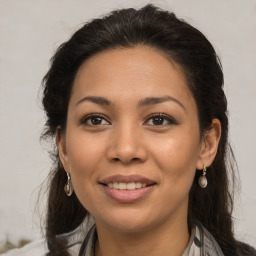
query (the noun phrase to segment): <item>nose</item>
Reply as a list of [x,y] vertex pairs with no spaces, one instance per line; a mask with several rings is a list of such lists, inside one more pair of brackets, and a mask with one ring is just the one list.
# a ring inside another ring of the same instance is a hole
[[144,162],[147,157],[147,153],[146,148],[143,142],[143,137],[141,132],[139,128],[134,125],[128,124],[126,123],[114,128],[110,137],[111,142],[107,150],[107,157],[109,161],[119,162],[126,165],[135,162]]

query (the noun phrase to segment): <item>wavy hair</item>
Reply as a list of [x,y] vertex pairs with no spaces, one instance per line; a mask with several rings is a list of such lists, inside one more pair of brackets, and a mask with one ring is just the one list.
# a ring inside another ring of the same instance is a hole
[[[76,31],[70,39],[59,47],[51,60],[51,66],[43,81],[43,97],[42,102],[47,118],[42,138],[55,138],[58,125],[65,129],[67,117],[67,112],[72,84],[80,65],[90,57],[107,49],[122,48],[132,48],[138,45],[143,45],[158,49],[175,62],[183,69],[189,89],[194,97],[197,105],[201,135],[210,128],[214,118],[220,119],[222,132],[216,157],[207,172],[207,176],[210,181],[206,189],[202,190],[197,182],[200,171],[196,173],[189,195],[188,218],[188,228],[199,221],[215,238],[225,255],[252,255],[249,247],[235,240],[233,232],[232,211],[233,206],[232,187],[234,176],[233,163],[235,163],[231,149],[228,143],[228,132],[227,101],[223,89],[223,75],[220,61],[212,45],[201,32],[183,20],[177,18],[175,14],[161,9],[152,5],[147,5],[137,10],[132,8],[117,10],[101,18],[92,20]],[[46,229],[49,251],[48,255],[69,255],[67,248],[67,241],[59,235],[73,230],[81,224],[88,213],[79,201],[74,192],[71,198],[67,198],[63,190],[66,180],[66,173],[60,161],[56,145],[53,152],[54,160],[53,167],[49,176],[49,191]]]

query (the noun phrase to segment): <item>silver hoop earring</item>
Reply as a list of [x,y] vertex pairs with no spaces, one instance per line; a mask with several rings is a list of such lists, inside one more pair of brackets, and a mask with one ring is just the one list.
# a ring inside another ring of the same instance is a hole
[[64,187],[64,190],[67,196],[71,196],[73,192],[73,186],[72,188],[71,178],[68,172],[67,174],[67,181]]
[[201,188],[205,188],[207,186],[208,182],[206,176],[206,168],[204,165],[203,171],[203,175],[199,178],[198,182]]

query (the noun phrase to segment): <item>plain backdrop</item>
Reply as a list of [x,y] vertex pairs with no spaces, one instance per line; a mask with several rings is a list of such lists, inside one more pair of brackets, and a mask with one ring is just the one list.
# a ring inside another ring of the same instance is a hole
[[[84,22],[117,8],[132,7],[141,7],[149,1],[134,0],[130,1],[102,0],[0,0],[0,243],[8,239],[14,243],[23,238],[34,240],[40,238],[40,223],[38,214],[34,211],[39,187],[48,174],[51,162],[44,147],[40,143],[39,139],[44,123],[44,116],[40,103],[40,94],[39,89],[41,81],[49,66],[49,59],[60,44],[69,38],[74,31],[81,27]],[[183,18],[203,32],[213,44],[222,61],[225,79],[225,90],[228,99],[230,116],[230,140],[236,156],[241,179],[241,196],[236,198],[234,215],[236,236],[256,246],[256,129],[256,4],[256,0],[167,0],[150,2],[164,8],[175,12],[177,16]],[[44,209],[40,202],[39,206]]]

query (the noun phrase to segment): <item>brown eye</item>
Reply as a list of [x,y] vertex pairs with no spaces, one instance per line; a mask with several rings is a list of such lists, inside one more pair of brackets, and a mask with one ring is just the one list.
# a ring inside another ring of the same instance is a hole
[[93,117],[91,118],[91,122],[93,125],[97,125],[101,124],[102,120],[102,118],[100,117]]
[[152,116],[148,118],[147,123],[148,125],[155,126],[173,125],[174,125],[178,124],[177,123],[174,119],[166,115],[162,114],[156,114],[152,115]]
[[164,122],[164,118],[162,117],[156,117],[152,118],[152,123],[155,125],[162,125]]
[[106,125],[110,124],[105,118],[100,115],[89,115],[85,116],[81,121],[81,125],[82,124],[89,126]]

